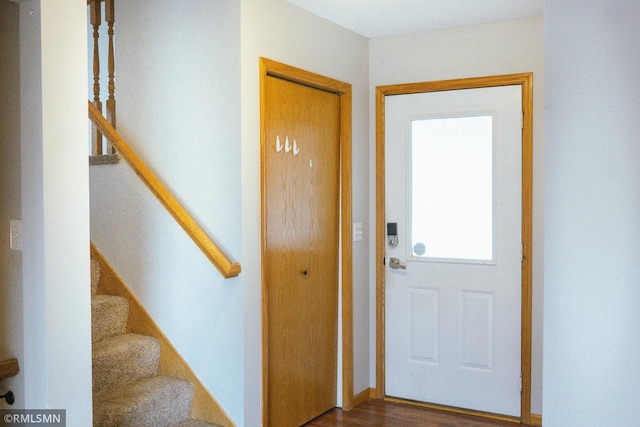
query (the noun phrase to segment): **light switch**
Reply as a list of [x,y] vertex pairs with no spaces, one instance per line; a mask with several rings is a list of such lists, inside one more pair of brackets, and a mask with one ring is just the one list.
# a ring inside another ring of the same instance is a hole
[[354,223],[353,230],[353,240],[354,242],[363,240],[363,236],[364,232],[363,227],[363,223]]
[[10,249],[16,251],[22,251],[22,225],[21,220],[10,220]]

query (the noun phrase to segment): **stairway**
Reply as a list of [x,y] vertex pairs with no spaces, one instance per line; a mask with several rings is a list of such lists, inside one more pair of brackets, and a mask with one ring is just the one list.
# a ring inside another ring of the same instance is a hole
[[93,426],[100,427],[126,426],[131,427],[213,427],[213,425],[197,420],[189,420],[194,393],[194,387],[188,380],[158,375],[158,365],[160,357],[160,344],[156,338],[126,332],[129,313],[129,301],[124,297],[97,294],[100,266],[95,260],[91,261],[92,312]]

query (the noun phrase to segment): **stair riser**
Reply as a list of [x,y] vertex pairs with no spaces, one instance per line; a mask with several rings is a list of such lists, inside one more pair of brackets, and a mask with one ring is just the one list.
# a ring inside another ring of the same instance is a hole
[[91,312],[92,322],[92,341],[96,342],[108,337],[125,334],[129,312],[129,304],[127,299],[119,297],[103,296],[94,296],[92,299],[92,308]]
[[124,391],[118,400],[113,395],[109,401],[99,404],[94,409],[94,427],[128,426],[147,427],[173,426],[189,419],[193,397],[193,388],[189,381],[157,377],[146,381],[151,386],[151,390],[146,390],[135,393],[136,398],[131,398],[130,391]]
[[93,368],[93,393],[97,394],[105,390],[114,388],[122,384],[132,382],[142,378],[146,378],[157,374],[158,365],[160,354],[160,345],[154,338],[128,334],[112,338],[106,339],[94,345],[92,368]]
[[99,264],[97,260],[92,259],[91,262],[91,295],[93,295],[97,294],[97,290],[99,282],[100,276],[100,268]]

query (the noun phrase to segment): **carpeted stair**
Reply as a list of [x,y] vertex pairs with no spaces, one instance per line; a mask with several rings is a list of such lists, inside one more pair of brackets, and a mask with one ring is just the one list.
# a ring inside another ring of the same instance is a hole
[[92,260],[91,269],[92,302],[93,380],[93,407],[94,427],[214,427],[209,423],[189,419],[194,392],[192,384],[187,380],[157,375],[160,352],[160,344],[155,338],[141,335],[125,333],[129,314],[129,304],[127,299],[122,297],[96,294],[99,277],[99,264]]

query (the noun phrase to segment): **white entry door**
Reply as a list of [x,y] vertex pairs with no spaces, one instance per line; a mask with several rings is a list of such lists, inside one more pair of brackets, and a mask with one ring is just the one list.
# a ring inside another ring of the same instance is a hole
[[385,212],[387,227],[385,294],[385,380],[387,396],[520,417],[521,322],[522,120],[521,85],[388,96],[385,101]]

